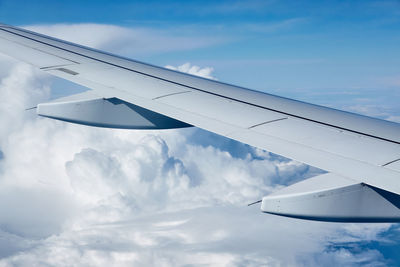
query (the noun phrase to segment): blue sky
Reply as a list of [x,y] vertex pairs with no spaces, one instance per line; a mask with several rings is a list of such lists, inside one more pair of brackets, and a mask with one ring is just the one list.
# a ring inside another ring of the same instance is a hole
[[[13,124],[10,130],[0,131],[0,181],[22,181],[7,192],[0,190],[0,202],[7,203],[14,199],[11,193],[20,194],[33,203],[33,209],[50,201],[35,202],[36,194],[42,189],[34,186],[27,192],[25,183],[35,178],[45,185],[56,182],[65,187],[72,185],[71,193],[62,191],[68,200],[77,199],[89,207],[85,219],[77,220],[71,215],[59,215],[58,209],[73,210],[61,196],[51,208],[56,218],[27,218],[23,209],[10,216],[0,216],[0,226],[0,236],[11,243],[9,251],[29,251],[25,256],[11,258],[10,263],[28,263],[32,256],[42,255],[55,256],[52,247],[71,242],[70,247],[83,243],[89,247],[107,249],[108,243],[100,243],[116,233],[115,243],[120,247],[131,249],[119,235],[125,231],[139,239],[136,229],[148,233],[143,242],[155,242],[154,251],[171,251],[171,258],[178,255],[183,263],[186,258],[179,253],[186,243],[167,236],[152,239],[161,229],[149,229],[140,222],[162,221],[175,216],[178,234],[197,240],[214,229],[206,228],[203,233],[204,221],[216,220],[217,224],[233,232],[244,231],[243,235],[216,234],[220,243],[214,240],[196,243],[191,249],[202,252],[205,245],[218,252],[227,253],[227,243],[243,242],[250,245],[248,250],[254,249],[255,257],[263,263],[263,251],[257,247],[270,245],[257,239],[257,230],[265,240],[289,232],[282,242],[274,241],[278,249],[287,246],[294,251],[301,251],[303,245],[296,245],[296,238],[305,239],[303,252],[280,264],[313,265],[363,265],[368,263],[395,266],[400,263],[399,226],[342,226],[335,224],[295,222],[259,214],[257,210],[236,210],[240,203],[248,200],[245,193],[235,195],[242,187],[261,194],[277,188],[284,183],[273,184],[280,179],[295,180],[312,172],[305,166],[275,158],[236,142],[201,131],[170,133],[149,137],[146,133],[124,132],[82,128],[16,114],[5,109],[0,116],[3,125]],[[284,96],[400,122],[400,1],[195,1],[28,1],[0,0],[0,22],[20,26],[39,25],[37,29],[140,60],[162,66],[179,66],[187,62],[193,65],[212,68],[211,75],[223,81]],[[33,99],[44,99],[51,86],[53,96],[63,94],[74,85],[57,80],[49,80],[22,67],[16,67],[8,79],[2,71],[3,82],[0,86],[5,92],[20,93],[23,97],[15,97],[13,104],[21,107],[20,98],[34,106]],[[172,197],[162,195],[166,200],[165,207],[158,202],[159,195],[147,193],[152,190],[133,179],[110,181],[110,177],[122,177],[139,169],[151,174],[156,168],[160,165],[173,163],[175,174],[166,173],[178,183],[187,178],[200,177],[207,182],[203,187],[180,192],[185,185],[165,189]],[[244,177],[240,186],[231,183],[223,174],[228,163]],[[138,195],[137,199],[111,198],[108,194],[119,187],[124,194]],[[88,189],[74,188],[74,183],[84,187],[87,176],[93,175],[84,168],[94,169],[93,187]],[[239,217],[247,217],[255,224],[243,231],[240,224],[251,223],[241,218],[240,223],[229,224]],[[197,207],[211,205],[210,209],[175,208],[186,201]],[[137,155],[125,150],[132,147],[154,161],[153,165]],[[285,259],[285,250],[271,249],[273,259]],[[64,226],[69,219],[84,227],[78,230]],[[109,221],[116,213],[115,220],[133,221],[132,226]],[[91,220],[98,221],[105,233],[96,231]],[[46,155],[50,161],[41,163],[37,150]],[[221,193],[233,197],[229,199],[212,190],[221,186]],[[179,203],[177,195],[187,195],[189,191],[191,195]],[[200,168],[211,165],[210,161],[218,162],[208,171]],[[35,89],[33,94],[23,91],[23,86]],[[26,151],[31,148],[34,153],[18,153],[17,147]],[[239,257],[243,266],[250,259]],[[217,183],[218,179],[226,180],[228,185]],[[143,212],[147,207],[157,215]],[[295,231],[297,227],[305,231],[302,235]],[[268,184],[261,183],[262,179],[272,179]],[[263,189],[254,189],[253,184],[261,185]],[[108,231],[108,227],[114,223],[118,226]],[[281,225],[275,233],[269,229]],[[2,255],[13,255],[4,249]],[[235,253],[240,254],[240,248],[234,247]],[[158,259],[159,253],[148,257]],[[40,231],[51,231],[41,236]],[[37,241],[37,235],[46,241]],[[138,186],[143,191],[128,186]],[[201,160],[197,159],[198,154],[203,155]],[[103,204],[96,205],[93,199]],[[140,214],[139,220],[133,215]]]
[[73,23],[82,23],[86,22],[150,28],[172,33],[179,32],[187,36],[199,35],[209,41],[209,45],[199,49],[150,55],[135,55],[138,59],[160,65],[177,64],[188,61],[201,65],[212,65],[219,79],[253,88],[294,94],[299,97],[303,94],[309,95],[317,89],[335,91],[347,90],[357,93],[361,90],[393,90],[399,87],[400,43],[400,9],[398,1],[215,1],[38,1],[25,2],[1,0],[0,5],[0,19],[6,23],[20,25],[28,24]]

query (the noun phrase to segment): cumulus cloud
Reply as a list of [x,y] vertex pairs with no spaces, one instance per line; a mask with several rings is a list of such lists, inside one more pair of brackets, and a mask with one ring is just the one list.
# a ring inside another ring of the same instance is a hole
[[210,79],[214,79],[216,78],[212,76],[213,68],[211,67],[206,67],[202,68],[198,66],[192,65],[190,63],[186,63],[177,67],[171,66],[172,65],[167,65],[166,68],[183,72],[203,77]]
[[[383,256],[376,248],[360,252],[344,245],[373,241],[388,242],[381,237],[391,225],[342,226],[334,224],[302,221],[261,214],[258,206],[246,207],[247,204],[281,187],[312,175],[318,171],[310,167],[228,139],[197,129],[158,131],[138,131],[103,129],[82,126],[36,117],[33,111],[23,110],[51,97],[49,78],[40,74],[27,65],[10,63],[12,67],[0,84],[0,120],[2,127],[0,133],[0,231],[0,263],[5,266],[24,265],[89,266],[108,265],[122,266],[141,265],[179,266],[184,264],[225,266],[294,265],[318,265],[325,263],[357,264],[384,260]],[[174,69],[212,78],[212,69],[185,64]],[[101,38],[92,42],[107,42]],[[331,244],[341,244],[337,248]]]

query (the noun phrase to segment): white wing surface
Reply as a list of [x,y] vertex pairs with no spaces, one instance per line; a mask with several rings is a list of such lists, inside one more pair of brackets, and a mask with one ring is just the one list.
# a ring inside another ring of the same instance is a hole
[[194,126],[276,153],[325,170],[330,173],[303,182],[264,198],[261,207],[264,212],[299,218],[332,221],[400,221],[400,124],[306,103],[255,91],[162,68],[146,64],[7,25],[0,25],[0,52],[29,63],[48,73],[93,89],[87,93],[50,103],[38,104],[38,115],[82,124],[114,128],[147,129],[161,129]]

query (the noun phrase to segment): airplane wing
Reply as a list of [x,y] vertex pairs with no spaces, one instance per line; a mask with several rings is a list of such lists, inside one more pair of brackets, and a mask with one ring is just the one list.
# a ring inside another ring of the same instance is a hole
[[90,88],[88,92],[48,103],[39,104],[37,109],[38,115],[71,122],[101,127],[135,129],[165,129],[195,126],[244,143],[326,170],[328,173],[295,184],[262,199],[261,210],[268,213],[313,220],[351,222],[379,222],[400,221],[400,124],[306,103],[190,75],[136,61],[15,27],[0,24],[0,52],[29,63],[48,73]]

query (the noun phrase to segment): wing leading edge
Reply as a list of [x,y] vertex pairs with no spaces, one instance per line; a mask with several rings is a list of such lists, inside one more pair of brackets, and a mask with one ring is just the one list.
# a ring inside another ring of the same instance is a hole
[[[400,125],[395,123],[306,103],[255,91],[170,70],[146,64],[11,26],[0,25],[0,51],[11,56],[31,64],[53,75],[63,78],[92,89],[98,99],[85,98],[40,105],[38,111],[40,115],[53,114],[53,118],[89,125],[116,128],[136,128],[159,129],[184,127],[193,125],[216,133],[305,163],[326,170],[332,174],[319,179],[313,180],[313,184],[323,184],[322,180],[350,181],[356,185],[350,187],[355,193],[347,200],[361,199],[359,204],[345,212],[337,212],[340,220],[327,216],[322,219],[317,216],[303,216],[297,213],[295,217],[309,219],[339,221],[352,221],[350,214],[373,198],[382,201],[371,201],[381,208],[383,204],[392,205],[385,210],[394,216],[374,212],[360,213],[357,221],[366,221],[373,216],[369,221],[389,221],[400,220],[400,215],[394,211],[399,210],[394,198],[389,196],[400,194]],[[263,211],[288,216],[289,213],[277,212],[270,204],[283,196],[287,200],[298,202],[314,211],[318,210],[315,202],[303,202],[303,198],[296,198],[300,193],[311,197],[308,184],[295,194],[280,194],[280,197],[267,197],[263,199],[262,207]],[[330,197],[328,201],[322,201],[318,208],[335,211],[330,206],[335,198]],[[339,197],[338,191],[320,189],[311,192],[324,192]],[[84,109],[74,111],[77,100]],[[104,119],[98,114],[118,114]],[[337,184],[336,190],[348,186]],[[357,187],[357,183],[368,187]],[[65,119],[72,115],[73,120]],[[113,101],[122,105],[113,105]]]

